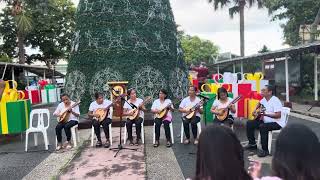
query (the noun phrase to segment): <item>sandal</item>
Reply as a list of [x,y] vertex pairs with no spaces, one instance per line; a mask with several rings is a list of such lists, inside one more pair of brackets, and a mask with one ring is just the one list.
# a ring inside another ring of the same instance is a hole
[[185,145],[190,144],[190,140],[189,139],[185,139],[187,140],[184,140],[184,143]]
[[133,140],[128,140],[130,141],[129,145],[132,146],[134,145]]
[[159,141],[155,141],[155,144],[152,146],[157,147],[159,146]]
[[171,141],[167,141],[166,147],[168,147],[168,148],[172,146]]

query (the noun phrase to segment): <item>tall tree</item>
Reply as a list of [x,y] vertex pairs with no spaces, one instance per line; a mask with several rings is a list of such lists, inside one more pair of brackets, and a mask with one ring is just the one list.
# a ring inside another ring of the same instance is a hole
[[95,92],[105,92],[110,95],[107,83],[109,81],[127,80],[130,87],[136,88],[139,96],[150,96],[157,97],[159,88],[166,88],[172,98],[184,97],[187,93],[188,80],[187,77],[187,68],[183,60],[183,52],[177,37],[177,30],[169,0],[141,0],[137,1],[125,0],[80,0],[77,11],[76,20],[76,27],[72,49],[72,53],[69,62],[66,81],[66,92],[70,95],[72,99],[81,99],[82,103],[82,111],[86,111],[90,101],[92,101]]
[[231,18],[233,18],[235,14],[239,13],[240,21],[240,52],[241,56],[245,56],[245,47],[244,30],[245,32],[244,25],[244,9],[247,4],[251,7],[257,2],[258,8],[262,8],[263,6],[263,1],[265,0],[209,0],[207,1],[211,4],[213,4],[215,10],[218,10],[220,5],[221,10],[224,7],[230,7],[229,10],[229,14]]
[[270,0],[265,2],[265,6],[268,8],[269,12],[272,16],[272,21],[278,20],[282,20],[286,22],[281,25],[283,29],[285,43],[293,46],[301,43],[301,39],[299,36],[299,32],[300,26],[304,25],[308,25],[317,23],[319,16],[318,17],[317,12],[319,15],[320,1],[310,0],[298,0],[300,1],[294,0]]
[[[74,22],[76,9],[70,0],[46,0],[39,2],[41,0],[23,0],[21,6],[24,13],[17,14],[13,10],[15,5],[8,2],[8,5],[0,15],[0,34],[3,38],[4,43],[3,45],[4,49],[0,51],[12,58],[19,56],[20,63],[24,63],[26,58],[27,63],[38,60],[45,62],[50,68],[50,62],[54,59],[68,58],[71,48],[71,41],[74,31],[75,24]],[[18,44],[19,47],[30,46],[39,49],[39,53],[26,56],[24,48],[20,51],[16,52],[15,48]],[[32,27],[26,25],[31,25],[37,28],[18,28],[21,27]],[[26,29],[29,31],[21,31],[20,29],[24,30]],[[27,22],[33,22],[31,24]]]
[[263,45],[262,49],[258,51],[258,53],[262,53],[269,52],[271,50],[265,45]]
[[187,64],[198,63],[202,61],[207,62],[209,62],[212,57],[217,55],[218,54],[218,50],[219,48],[210,41],[208,40],[201,39],[197,36],[183,35],[181,39],[181,43],[184,53],[184,58]]

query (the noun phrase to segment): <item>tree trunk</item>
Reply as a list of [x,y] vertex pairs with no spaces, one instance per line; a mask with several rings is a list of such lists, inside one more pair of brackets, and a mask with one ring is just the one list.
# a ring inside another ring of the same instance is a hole
[[243,0],[242,0],[239,2],[239,6],[240,10],[239,9],[240,17],[240,53],[241,57],[245,56],[245,47],[244,32],[244,9],[246,2]]
[[312,25],[311,26],[311,35],[310,42],[311,42],[315,41],[317,32],[317,28],[320,23],[320,7],[318,11],[318,12]]
[[19,64],[25,64],[26,61],[25,56],[25,49],[24,42],[25,38],[22,34],[18,34],[18,47],[19,51],[18,54]]

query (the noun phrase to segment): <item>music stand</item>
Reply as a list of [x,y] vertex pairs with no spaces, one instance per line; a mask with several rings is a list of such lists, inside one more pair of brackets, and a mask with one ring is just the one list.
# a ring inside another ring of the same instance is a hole
[[[124,103],[128,103],[133,109],[135,106],[127,101],[124,97],[125,96],[118,95],[121,96],[120,99],[120,126],[119,124],[120,128],[120,141],[118,145],[118,147],[114,148],[110,148],[110,150],[114,150],[117,151],[114,156],[115,158],[119,152],[124,149],[128,150],[137,151],[137,149],[123,147],[122,142],[122,123],[123,109],[123,105]],[[112,88],[112,91],[116,92],[117,93],[119,92],[115,90],[114,89],[115,88]]]

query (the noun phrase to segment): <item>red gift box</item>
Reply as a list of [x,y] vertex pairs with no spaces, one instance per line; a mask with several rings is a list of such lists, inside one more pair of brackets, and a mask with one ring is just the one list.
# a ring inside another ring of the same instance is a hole
[[32,104],[37,104],[41,102],[41,98],[39,90],[29,90],[28,92],[28,96],[31,101]]
[[232,84],[222,84],[222,87],[225,88],[228,92],[232,92]]
[[244,117],[244,104],[245,106],[244,99],[246,98],[250,98],[252,90],[251,92],[251,84],[238,84],[238,95],[242,95],[242,97],[238,102],[237,117]]
[[198,79],[193,79],[193,86],[197,88],[198,90],[199,88],[199,83]]

